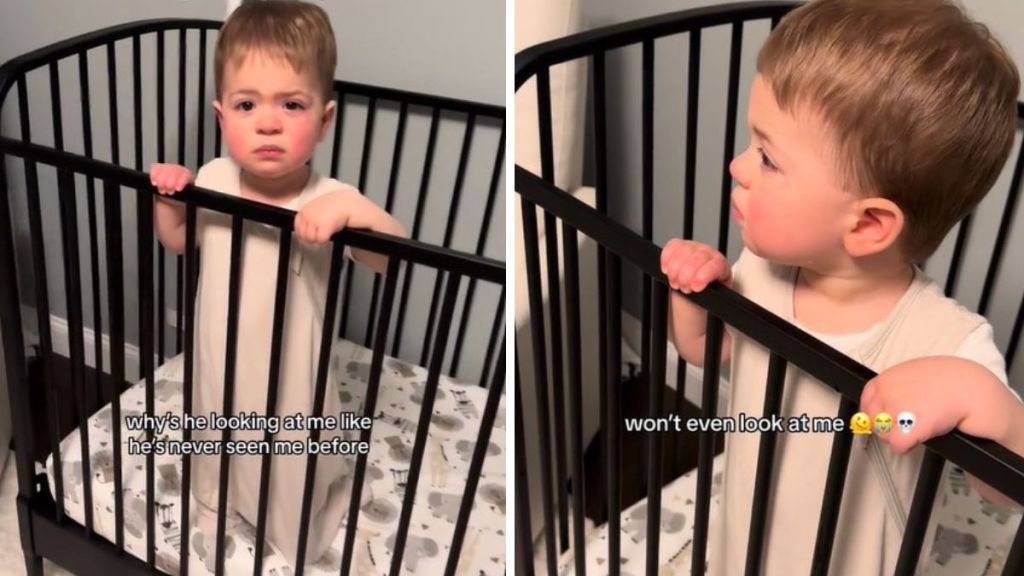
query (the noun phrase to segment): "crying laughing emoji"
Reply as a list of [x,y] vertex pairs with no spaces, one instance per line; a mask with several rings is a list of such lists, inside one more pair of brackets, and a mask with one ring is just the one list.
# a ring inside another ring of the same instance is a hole
[[876,415],[874,419],[875,431],[877,434],[890,433],[892,432],[893,424],[892,416],[887,413],[883,412]]

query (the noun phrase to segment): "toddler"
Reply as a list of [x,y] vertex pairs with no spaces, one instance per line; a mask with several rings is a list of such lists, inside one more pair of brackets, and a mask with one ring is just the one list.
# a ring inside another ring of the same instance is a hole
[[[194,179],[196,185],[249,200],[298,211],[293,227],[300,242],[292,244],[276,415],[312,415],[325,306],[332,234],[348,226],[404,237],[402,225],[351,186],[315,173],[308,163],[336,114],[336,103],[332,100],[336,50],[333,30],[324,11],[313,4],[284,0],[246,2],[229,17],[220,34],[215,55],[216,99],[213,104],[229,155],[204,164]],[[267,226],[246,221],[243,234],[234,412],[265,414],[280,232]],[[223,409],[232,217],[202,209],[198,214],[196,239],[202,250],[195,314],[195,393],[191,413],[205,416]],[[296,562],[306,459],[306,455],[274,456],[268,501],[267,538],[294,566]],[[315,562],[330,545],[349,506],[348,465],[342,457],[319,455],[313,492],[306,562]],[[232,456],[227,512],[230,526],[240,517],[256,525],[262,456]],[[197,523],[212,544],[218,508],[219,456],[197,456],[193,458],[192,487]],[[182,252],[185,244],[185,206],[159,196],[154,211],[159,240],[171,251]],[[173,195],[192,181],[192,173],[182,166],[158,165],[151,167],[151,182],[163,195]],[[383,274],[387,257],[352,249],[350,257]],[[322,415],[337,415],[342,408],[331,377]],[[275,438],[280,441],[305,441],[310,432],[281,430]],[[263,440],[263,430],[233,432],[233,440]],[[221,430],[195,431],[196,440],[221,441]],[[323,431],[320,440],[332,440],[339,431]]]
[[[723,255],[698,243],[673,239],[662,250],[661,267],[671,287],[684,293],[698,292],[717,280],[879,373],[863,388],[859,409],[871,415],[912,411],[918,420],[912,431],[854,437],[829,574],[876,576],[893,573],[926,440],[954,430],[995,441],[1024,455],[1023,405],[1008,384],[990,324],[951,300],[915,264],[932,254],[951,228],[975,207],[994,183],[1009,154],[1014,138],[1019,78],[1014,64],[985,28],[970,21],[957,6],[945,0],[820,0],[800,7],[783,19],[760,52],[749,102],[750,146],[731,162],[733,215],[746,246],[732,270]],[[765,575],[809,573],[832,442],[832,434],[782,434],[778,436],[768,511],[763,563]],[[709,572],[716,574],[742,574],[747,551],[759,434],[734,434],[727,436],[721,510],[709,540]],[[730,328],[723,337],[722,362],[731,361],[730,415],[763,413],[768,350]],[[784,386],[783,415],[833,416],[838,413],[839,395],[791,366]],[[704,365],[705,313],[678,293],[671,294],[670,332],[679,354],[693,365]],[[972,479],[984,497],[1007,504],[1009,499]]]

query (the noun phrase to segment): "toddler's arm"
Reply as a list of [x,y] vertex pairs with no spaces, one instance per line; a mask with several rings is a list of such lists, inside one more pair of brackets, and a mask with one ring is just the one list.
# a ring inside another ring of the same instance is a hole
[[[896,454],[905,454],[920,443],[949,432],[955,428],[969,435],[989,439],[1024,457],[1024,427],[1013,424],[1024,421],[1024,404],[990,371],[980,364],[954,356],[936,356],[917,359],[902,363],[884,371],[866,384],[861,397],[861,410],[872,415],[882,412],[894,414],[904,411],[913,412],[916,421],[910,432],[895,431],[879,436],[889,443]],[[1014,501],[968,474],[969,481],[986,500],[1006,506],[1014,506]]]
[[[727,286],[731,285],[731,268],[723,255],[708,246],[692,241],[673,239],[666,244],[661,255],[661,268],[673,289],[686,293],[703,291],[712,281],[719,281]],[[700,367],[704,365],[706,330],[706,312],[677,292],[672,292],[670,296],[669,319],[669,336],[681,357],[691,364]],[[721,363],[729,361],[731,339],[728,332],[723,333]]]
[[[160,241],[167,249],[179,254],[183,253],[186,241],[186,221],[185,208],[184,203],[173,201],[158,195],[154,204],[154,219],[156,231]],[[183,166],[171,164],[152,164],[150,171],[151,182],[161,196],[171,196],[180,191],[193,181],[193,173]]]
[[[400,223],[380,207],[350,186],[323,195],[309,202],[297,213],[295,221],[295,231],[301,240],[314,244],[320,244],[328,241],[333,234],[347,227],[370,230],[376,232],[402,237],[406,237],[406,232]],[[352,255],[355,260],[383,275],[386,271],[388,262],[387,256],[353,248]]]

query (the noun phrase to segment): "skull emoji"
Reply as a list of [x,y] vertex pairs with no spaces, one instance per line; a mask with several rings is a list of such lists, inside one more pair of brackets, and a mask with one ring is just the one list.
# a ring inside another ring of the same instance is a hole
[[904,434],[908,434],[916,422],[916,418],[914,414],[910,412],[905,411],[898,414],[896,423]]

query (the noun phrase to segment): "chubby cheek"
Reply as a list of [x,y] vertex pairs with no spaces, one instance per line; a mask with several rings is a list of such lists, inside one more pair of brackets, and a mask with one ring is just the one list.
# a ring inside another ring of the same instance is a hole
[[227,121],[221,124],[224,142],[230,152],[234,155],[244,154],[249,146],[248,145],[247,131],[241,126],[239,122]]
[[318,135],[316,122],[304,120],[296,123],[287,133],[287,139],[286,146],[297,156],[311,156],[317,142]]

